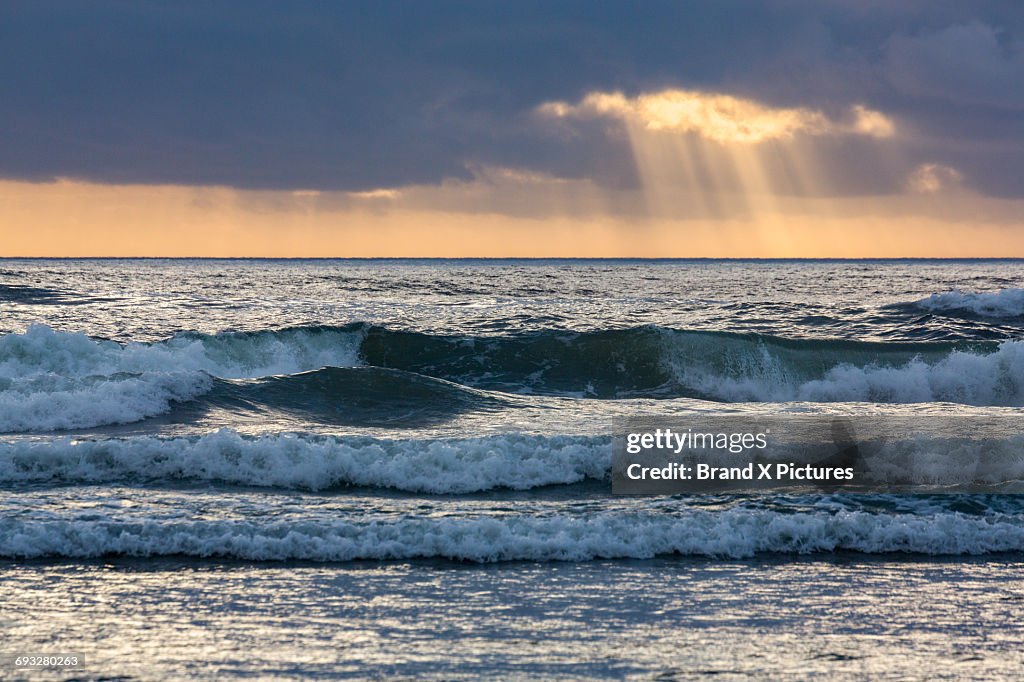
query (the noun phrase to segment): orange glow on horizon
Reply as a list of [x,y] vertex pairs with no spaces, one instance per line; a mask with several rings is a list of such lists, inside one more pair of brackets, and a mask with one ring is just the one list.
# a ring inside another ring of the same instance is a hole
[[[225,188],[93,184],[80,182],[33,183],[0,181],[0,256],[296,257],[822,257],[1024,257],[1024,229],[1016,216],[1024,215],[1024,202],[988,199],[974,195],[963,195],[955,212],[942,207],[926,212],[936,197],[902,196],[879,199],[822,199],[793,206],[779,200],[757,206],[756,220],[740,216],[712,218],[635,217],[621,214],[555,212],[544,216],[457,209],[458,192],[480,192],[476,186],[456,187],[441,208],[389,203],[388,192],[371,192],[372,199],[323,204],[320,192],[250,192]],[[419,188],[420,195],[431,196],[431,188]],[[542,182],[531,191],[545,191]]]

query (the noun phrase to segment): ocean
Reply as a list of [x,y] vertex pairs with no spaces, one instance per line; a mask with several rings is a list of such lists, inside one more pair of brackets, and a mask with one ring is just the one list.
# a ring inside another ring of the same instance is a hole
[[[807,490],[662,496],[612,496],[610,474],[614,425],[633,417],[683,419],[703,415],[875,415],[969,420],[1021,414],[1024,403],[1024,261],[1005,260],[751,261],[734,260],[5,260],[0,268],[0,653],[76,653],[85,663],[77,670],[3,671],[0,676],[63,679],[393,678],[680,679],[823,678],[988,679],[1024,670],[1024,451],[1014,442],[1000,462],[1001,489],[951,494]],[[928,453],[938,477],[960,477],[957,452]]]

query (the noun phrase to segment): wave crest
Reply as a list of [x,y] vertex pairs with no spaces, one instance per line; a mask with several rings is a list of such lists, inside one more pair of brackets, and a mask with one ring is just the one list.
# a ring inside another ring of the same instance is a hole
[[768,553],[805,554],[851,551],[873,554],[902,552],[932,555],[967,555],[1024,551],[1024,525],[1019,515],[970,516],[956,512],[938,512],[925,516],[860,511],[783,513],[767,510],[733,509],[712,511],[690,510],[674,514],[647,512],[604,512],[573,516],[540,517],[508,514],[499,516],[463,518],[406,518],[393,521],[347,521],[294,523],[245,521],[135,522],[51,520],[39,521],[0,520],[0,558],[133,556],[144,557],[174,555],[262,560],[350,561],[437,558],[478,562],[514,561],[580,561],[623,558],[644,559],[665,555],[742,558]]
[[516,400],[493,392],[607,399],[640,398],[686,398],[727,402],[868,402],[885,403],[950,402],[984,406],[1024,406],[1024,341],[954,343],[870,343],[836,340],[787,339],[759,335],[646,327],[588,332],[553,330],[510,336],[441,336],[355,324],[341,327],[308,327],[208,335],[186,333],[160,342],[119,344],[35,325],[24,333],[0,336],[0,432],[86,428],[131,422],[171,411],[174,403],[200,399],[208,404],[267,407],[323,423],[385,424],[389,414],[432,415],[438,420],[459,412],[509,406]]
[[247,438],[226,429],[196,438],[171,438],[141,437],[92,441],[55,440],[50,442],[21,442],[0,444],[0,483],[33,483],[88,484],[127,481],[207,481],[252,486],[321,490],[342,486],[374,487],[435,494],[469,493],[503,488],[521,490],[606,477],[610,468],[610,441],[607,437],[535,436],[513,434],[477,438],[422,440],[384,440],[361,437],[319,437],[284,434]]
[[327,364],[346,366],[358,364],[358,348],[363,334],[361,326],[349,328],[303,328],[247,333],[226,333],[217,335],[181,334],[162,342],[121,344],[35,325],[22,334],[0,335],[0,432],[70,429],[129,423],[168,412],[174,402],[191,400],[210,391],[215,384],[211,377],[256,377],[315,369]]
[[677,382],[698,394],[728,402],[788,402],[793,401],[903,403],[948,402],[982,406],[1018,406],[1024,404],[1024,342],[1006,341],[999,344],[972,344],[958,347],[948,344],[884,344],[837,341],[787,341],[765,337],[721,336],[713,346],[695,342],[684,333],[674,333],[667,354]]
[[956,289],[946,292],[934,294],[923,299],[915,301],[909,305],[918,309],[939,314],[953,314],[959,316],[987,318],[1002,318],[1007,319],[1024,317],[1024,288],[1010,288],[992,292],[966,292]]
[[345,367],[359,364],[358,352],[364,333],[363,325],[344,327],[305,327],[253,332],[226,332],[214,335],[183,333],[156,343],[120,343],[89,337],[81,333],[56,331],[44,325],[32,325],[23,334],[0,335],[0,378],[20,378],[54,374],[66,377],[108,376],[125,373],[202,372],[221,378],[249,378],[300,372],[327,366]]

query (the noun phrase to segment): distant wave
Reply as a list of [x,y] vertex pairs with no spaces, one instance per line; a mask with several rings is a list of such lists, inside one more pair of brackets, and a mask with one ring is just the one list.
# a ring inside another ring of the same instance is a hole
[[956,290],[935,294],[911,303],[910,305],[921,310],[939,314],[951,314],[959,316],[986,318],[1004,318],[1008,319],[1024,317],[1024,288],[1011,288],[992,292],[975,293]]
[[356,324],[339,327],[309,327],[209,335],[185,333],[160,342],[120,344],[34,325],[22,334],[0,335],[0,432],[45,431],[128,423],[168,412],[177,404],[195,400],[242,409],[268,407],[328,423],[369,424],[387,422],[387,415],[436,416],[506,405],[494,392],[598,398],[689,398],[729,402],[848,401],[903,403],[943,401],[983,406],[1024,406],[1024,342],[918,343],[868,343],[777,338],[769,336],[645,327],[581,333],[553,330],[509,336],[441,336]]
[[109,301],[111,299],[92,297],[61,290],[25,285],[0,283],[0,301],[11,304],[68,306]]
[[618,558],[643,559],[667,555],[741,558],[770,553],[797,555],[851,551],[873,554],[902,552],[932,555],[967,555],[1024,551],[1024,518],[1019,514],[968,515],[950,510],[923,515],[862,511],[780,512],[766,509],[686,510],[675,511],[613,511],[545,517],[510,513],[483,517],[408,517],[391,520],[350,520],[293,522],[238,520],[206,521],[20,520],[15,517],[0,519],[0,557],[11,558],[131,556],[144,557],[173,555],[264,560],[350,561],[437,558],[478,562],[512,561],[581,561]]
[[947,402],[981,406],[1018,406],[1024,404],[1024,342],[952,344],[875,344],[833,341],[785,341],[768,337],[721,337],[709,352],[696,351],[685,335],[668,351],[676,382],[698,394],[724,401],[786,402],[790,401],[904,403]]

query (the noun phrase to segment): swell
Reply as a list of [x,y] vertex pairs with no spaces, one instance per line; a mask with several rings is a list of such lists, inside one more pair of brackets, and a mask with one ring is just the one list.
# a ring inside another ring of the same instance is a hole
[[405,370],[492,390],[599,398],[689,398],[727,402],[837,402],[841,401],[890,403],[951,402],[985,406],[1015,406],[1024,404],[1024,343],[1018,341],[954,343],[873,343],[839,340],[789,339],[753,334],[645,327],[594,332],[550,331],[503,337],[447,337],[369,328],[359,354],[369,364]]
[[[363,423],[373,411],[446,413],[489,408],[501,402],[492,392],[608,399],[641,398],[688,398],[729,402],[950,402],[984,406],[1024,406],[1024,342],[916,343],[868,343],[838,340],[787,339],[761,335],[645,327],[587,332],[552,330],[504,336],[436,335],[355,324],[338,327],[305,327],[208,335],[185,332],[161,342],[121,344],[40,326],[0,337],[0,432],[69,429],[128,423],[171,411],[175,405],[194,400],[253,407],[262,404],[334,423]],[[326,369],[374,367],[378,373]]]
[[671,370],[665,363],[663,334],[657,328],[642,328],[581,333],[555,330],[503,336],[443,336],[370,327],[360,347],[360,356],[367,364],[423,374],[482,388],[500,391],[601,398],[623,398],[643,396],[672,396],[678,393]]
[[498,410],[516,404],[513,398],[467,387],[443,380],[399,370],[376,367],[324,368],[295,374],[242,380],[216,380],[211,391],[181,407],[188,412],[222,409],[235,413],[246,411],[264,413],[268,412],[323,424],[359,426],[391,426],[405,428],[424,427],[444,422],[459,414],[474,411]]
[[968,319],[979,319],[1016,320],[1024,316],[1024,288],[1008,288],[989,292],[973,292],[956,289],[931,295],[927,297],[913,302],[897,304],[891,307],[901,309],[923,311],[938,315]]
[[55,306],[82,305],[90,303],[108,302],[114,299],[94,297],[56,289],[24,285],[0,283],[0,302],[17,305],[51,305]]

